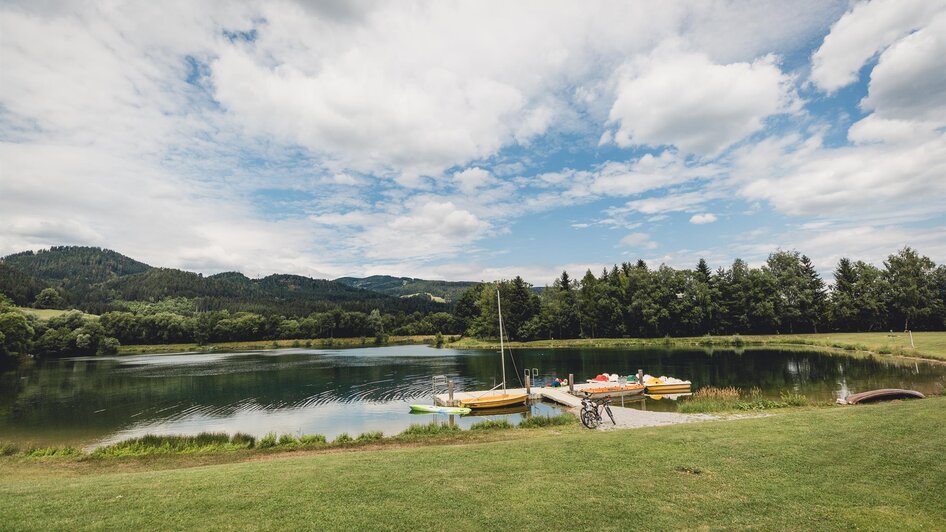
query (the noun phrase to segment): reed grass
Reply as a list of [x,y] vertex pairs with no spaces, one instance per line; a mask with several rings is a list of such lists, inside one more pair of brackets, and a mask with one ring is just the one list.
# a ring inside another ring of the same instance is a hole
[[498,420],[486,420],[472,424],[469,429],[470,431],[483,430],[510,429],[514,427],[508,420],[504,419]]
[[536,428],[552,426],[560,426],[576,424],[578,420],[574,415],[568,414],[562,414],[554,416],[532,416],[520,422],[518,426],[523,429]]
[[432,422],[428,424],[413,424],[399,434],[399,436],[407,437],[428,436],[443,434],[452,434],[460,431],[461,429],[457,426],[444,423]]
[[734,387],[717,388],[709,386],[701,388],[694,393],[689,399],[681,400],[677,406],[677,411],[683,413],[700,413],[734,411],[748,411],[767,410],[791,407],[806,406],[810,404],[810,400],[803,395],[792,392],[781,392],[779,400],[775,400],[762,397],[761,390],[757,388],[741,391]]

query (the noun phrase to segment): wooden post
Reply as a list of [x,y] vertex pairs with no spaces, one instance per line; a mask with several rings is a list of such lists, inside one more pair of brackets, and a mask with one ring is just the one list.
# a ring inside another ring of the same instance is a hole
[[573,374],[569,374],[569,389],[570,393],[574,393],[574,376]]
[[527,396],[531,395],[531,378],[530,374],[526,371],[525,378],[525,386],[527,394]]
[[454,385],[452,380],[448,380],[448,406],[456,406],[454,403]]

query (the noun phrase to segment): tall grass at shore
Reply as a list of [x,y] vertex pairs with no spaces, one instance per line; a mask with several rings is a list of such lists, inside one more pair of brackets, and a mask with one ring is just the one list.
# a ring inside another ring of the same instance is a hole
[[709,386],[698,389],[690,398],[678,402],[677,411],[683,413],[700,413],[736,411],[765,410],[809,405],[810,401],[803,395],[791,392],[781,392],[779,400],[775,400],[762,397],[761,389],[753,388],[746,391],[741,391],[734,387],[728,387],[720,388]]

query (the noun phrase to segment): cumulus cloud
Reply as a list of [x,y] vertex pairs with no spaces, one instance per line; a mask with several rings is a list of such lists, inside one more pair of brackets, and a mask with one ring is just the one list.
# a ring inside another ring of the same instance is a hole
[[694,215],[689,219],[690,223],[698,225],[707,224],[717,221],[717,216],[712,213],[703,213]]
[[930,20],[926,26],[896,42],[881,54],[877,64],[871,71],[868,96],[861,101],[861,108],[874,112],[879,118],[930,123],[936,127],[946,123],[946,52],[946,7],[942,12]]
[[673,145],[686,152],[703,156],[714,155],[762,128],[766,117],[791,110],[797,105],[791,78],[780,70],[774,57],[768,56],[749,62],[718,64],[702,53],[681,51],[672,46],[666,46],[645,57],[634,60],[624,67],[617,89],[617,96],[609,115],[610,120],[618,124],[613,140],[620,146],[646,145],[650,146]]
[[835,91],[855,81],[862,66],[873,56],[891,44],[928,22],[932,16],[946,8],[946,3],[941,0],[874,0],[860,2],[836,22],[822,44],[812,55],[811,79],[821,89],[830,92]]
[[[381,270],[478,279],[515,272],[517,267],[495,268],[480,250],[520,218],[580,204],[609,217],[594,224],[631,230],[647,218],[656,225],[676,213],[722,212],[707,203],[740,198],[798,217],[931,216],[943,198],[943,32],[940,1],[902,3],[901,13],[887,1],[858,4],[836,24],[813,57],[812,80],[825,91],[844,86],[871,57],[879,57],[861,106],[869,114],[849,129],[850,146],[826,146],[818,135],[798,127],[796,80],[777,59],[807,54],[847,2],[660,3],[510,3],[497,15],[495,5],[478,2],[401,4],[370,2],[264,2],[195,3],[172,0],[158,4],[7,2],[1,6],[3,74],[0,93],[0,254],[55,244],[91,244],[112,247],[155,264],[215,271],[234,268],[253,273],[282,271],[325,276]],[[631,233],[622,245],[654,250],[666,239],[648,225],[647,233]],[[559,268],[522,258],[525,270],[540,276]],[[772,117],[786,112],[787,132],[766,129]],[[460,264],[450,259],[460,248],[472,255]],[[562,218],[583,225],[582,215],[567,213]]]

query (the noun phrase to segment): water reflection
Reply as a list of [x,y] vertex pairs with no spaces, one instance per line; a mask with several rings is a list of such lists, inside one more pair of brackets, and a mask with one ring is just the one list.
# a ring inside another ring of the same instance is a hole
[[[77,358],[39,363],[0,374],[0,439],[46,443],[88,444],[150,433],[194,433],[207,430],[252,433],[321,433],[331,438],[343,432],[354,435],[367,431],[399,432],[411,424],[437,417],[409,415],[407,405],[417,402],[431,403],[432,375],[445,375],[455,382],[457,390],[490,388],[500,373],[499,358],[493,351],[436,350],[421,345],[355,349],[290,349],[256,352],[153,355]],[[825,402],[867,389],[887,387],[910,388],[926,393],[941,393],[946,382],[946,366],[921,363],[827,355],[804,351],[746,350],[641,350],[570,349],[517,351],[507,370],[511,386],[518,385],[522,368],[537,368],[539,382],[574,374],[579,381],[602,372],[632,374],[640,368],[652,374],[689,378],[697,388],[705,385],[760,389],[765,396],[777,397],[781,391],[794,391]],[[528,410],[494,413],[515,423],[527,415],[546,415],[555,411],[548,405],[535,405]],[[647,401],[648,410],[674,410],[673,400]],[[483,418],[463,417],[457,422],[464,427]]]

